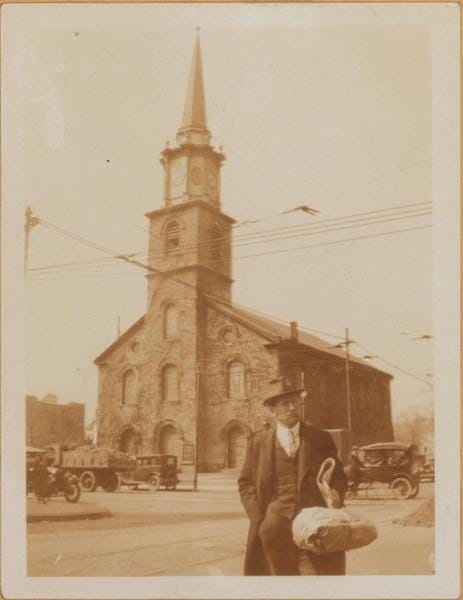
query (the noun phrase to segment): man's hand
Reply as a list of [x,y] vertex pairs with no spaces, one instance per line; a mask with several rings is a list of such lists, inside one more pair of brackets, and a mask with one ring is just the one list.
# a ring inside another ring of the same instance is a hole
[[339,495],[337,491],[329,487],[329,485],[325,482],[317,484],[328,508],[340,508],[342,503]]

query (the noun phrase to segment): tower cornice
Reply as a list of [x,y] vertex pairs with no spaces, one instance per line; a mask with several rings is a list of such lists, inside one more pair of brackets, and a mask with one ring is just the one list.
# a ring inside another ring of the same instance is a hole
[[160,276],[164,276],[168,279],[176,275],[188,272],[192,272],[196,271],[210,274],[217,278],[222,280],[229,284],[233,283],[233,279],[227,275],[220,273],[210,268],[205,265],[188,265],[170,269],[157,269],[156,273],[152,272],[145,275],[146,278],[149,279]]
[[232,224],[236,223],[236,220],[208,203],[201,200],[195,200],[178,204],[145,213],[145,216],[150,219],[153,217],[169,213],[176,214],[192,208],[201,208],[214,213],[217,217],[225,220]]
[[226,160],[226,155],[218,151],[209,144],[203,144],[201,145],[189,143],[185,143],[176,147],[166,147],[161,153],[161,162],[166,159],[171,160],[180,155],[191,155],[200,151],[203,153],[213,156],[217,161],[221,163]]

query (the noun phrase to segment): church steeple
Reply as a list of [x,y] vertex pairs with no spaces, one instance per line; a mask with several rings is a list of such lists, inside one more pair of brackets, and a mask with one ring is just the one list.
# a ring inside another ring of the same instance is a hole
[[211,136],[207,128],[206,117],[206,106],[204,88],[200,38],[198,29],[194,48],[191,66],[190,77],[188,85],[182,124],[177,134],[177,139],[178,143],[208,144]]
[[211,136],[206,123],[206,109],[200,39],[198,31],[196,36],[182,122],[176,137],[177,144],[172,148],[167,146],[161,154],[161,162],[164,166],[165,172],[164,205],[168,207],[193,201],[201,201],[220,210],[220,168],[225,156],[213,148],[210,143]]
[[[176,272],[176,278],[185,278],[190,284],[231,301],[231,231],[234,220],[222,212],[220,198],[220,170],[225,157],[221,150],[216,150],[210,143],[210,133],[207,128],[203,74],[200,39],[197,33],[194,47],[184,112],[174,146],[167,145],[161,154],[161,163],[164,169],[165,178],[163,207],[146,215],[150,220],[149,264],[157,271]],[[161,279],[150,273],[148,294],[150,303],[154,292],[162,283]],[[186,293],[183,286],[181,292]]]

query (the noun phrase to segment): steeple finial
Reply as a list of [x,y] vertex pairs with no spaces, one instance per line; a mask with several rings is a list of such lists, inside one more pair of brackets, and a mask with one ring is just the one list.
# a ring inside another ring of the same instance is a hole
[[189,81],[184,110],[182,124],[177,135],[178,142],[203,143],[209,143],[210,135],[207,129],[205,96],[204,91],[203,73],[201,52],[200,35],[200,27],[196,27],[196,39],[194,48]]

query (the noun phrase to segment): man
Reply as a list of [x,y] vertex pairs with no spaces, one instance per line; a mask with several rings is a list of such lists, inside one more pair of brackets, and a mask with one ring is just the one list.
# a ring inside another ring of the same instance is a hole
[[249,440],[246,458],[238,481],[238,485],[242,503],[250,519],[250,526],[246,551],[244,570],[244,575],[345,575],[345,552],[320,555],[298,549],[292,539],[291,526],[292,520],[302,508],[327,505],[316,482],[320,467],[327,457],[335,458],[335,466],[330,482],[332,507],[338,507],[342,504],[347,485],[347,480],[336,453],[336,449],[330,434],[300,421],[298,412],[302,391],[291,386],[287,379],[281,377],[271,381],[264,403],[270,410],[275,422],[274,426],[257,432]]
[[361,471],[364,466],[363,462],[360,458],[360,450],[358,446],[353,446],[349,459],[349,463],[345,470],[348,475],[351,482],[350,490],[353,496],[357,493],[359,485],[361,481]]

